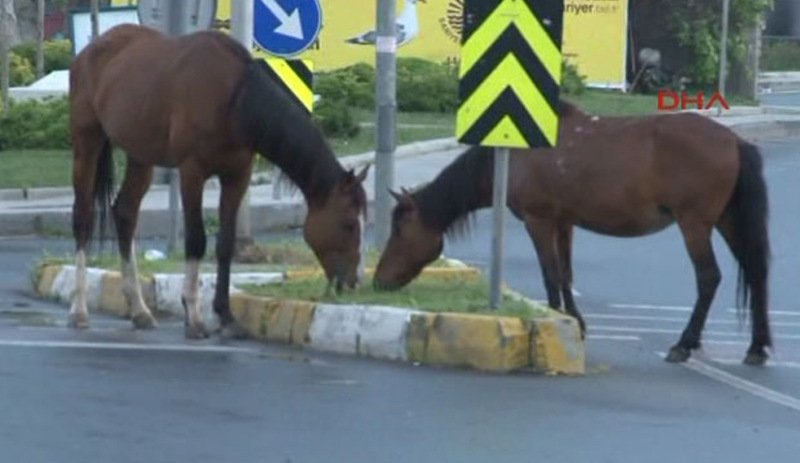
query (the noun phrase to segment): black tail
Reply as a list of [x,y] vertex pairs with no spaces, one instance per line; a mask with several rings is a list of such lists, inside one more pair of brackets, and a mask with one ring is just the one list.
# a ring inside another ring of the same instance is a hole
[[99,240],[100,252],[102,255],[102,247],[105,240],[106,223],[113,196],[114,180],[114,166],[112,152],[112,148],[109,140],[106,140],[99,157],[95,178],[94,190],[93,194],[95,202],[95,214],[99,216]]
[[771,255],[768,232],[769,209],[767,188],[763,175],[763,165],[761,156],[756,146],[741,140],[738,146],[740,161],[740,170],[737,184],[729,208],[733,220],[735,240],[735,252],[739,265],[737,296],[737,307],[742,317],[749,296],[751,313],[754,323],[763,322],[766,332],[760,334],[766,346],[772,346],[767,315],[768,297],[768,277]]

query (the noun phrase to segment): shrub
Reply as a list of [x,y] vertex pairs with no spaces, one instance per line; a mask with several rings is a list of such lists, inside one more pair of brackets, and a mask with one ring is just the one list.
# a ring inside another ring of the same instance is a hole
[[574,95],[579,95],[583,93],[586,88],[585,81],[585,75],[580,74],[577,66],[565,60],[564,59],[562,69],[562,76],[561,89],[565,94]]
[[[47,74],[56,70],[67,70],[73,59],[72,50],[72,44],[68,39],[63,40],[53,40],[45,41],[44,46],[44,73]],[[27,59],[35,70],[36,56],[36,42],[27,42],[13,47],[14,52]]]
[[327,137],[348,138],[353,138],[360,132],[360,128],[357,122],[353,116],[350,108],[344,100],[330,99],[323,98],[315,107],[313,116],[315,121],[320,127]]
[[338,101],[343,102],[352,107],[356,107],[372,109],[375,105],[374,95],[375,81],[375,70],[366,63],[359,63],[347,67],[324,73],[320,73],[315,76],[315,93],[320,94],[322,101]]
[[760,64],[763,71],[789,71],[800,70],[800,42],[794,40],[788,39],[786,40],[779,40],[765,41],[762,48],[761,60]]
[[11,87],[18,86],[27,86],[35,80],[35,75],[33,67],[27,59],[13,52],[10,55],[10,69],[9,84]]
[[445,64],[441,64],[417,58],[404,58],[397,59],[397,103],[399,111],[410,112],[455,112],[458,106],[458,79],[457,68]]
[[45,101],[29,100],[18,102],[14,100],[10,101],[9,110],[0,117],[0,150],[15,149],[69,149],[71,145],[69,131],[69,109],[67,96],[58,98],[51,98]]

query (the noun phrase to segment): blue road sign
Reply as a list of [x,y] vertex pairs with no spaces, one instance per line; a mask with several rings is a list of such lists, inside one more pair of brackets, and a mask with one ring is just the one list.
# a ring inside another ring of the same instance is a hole
[[319,0],[254,0],[254,42],[267,53],[282,57],[290,57],[301,53],[308,48],[316,41],[321,28],[322,20],[322,10]]

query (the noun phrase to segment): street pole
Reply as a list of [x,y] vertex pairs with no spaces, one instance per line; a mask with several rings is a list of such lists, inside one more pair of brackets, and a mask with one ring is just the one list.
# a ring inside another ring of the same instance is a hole
[[45,11],[45,4],[44,0],[37,0],[37,18],[38,38],[37,43],[36,66],[36,73],[37,79],[43,78],[44,70],[44,51],[45,27],[44,23]]
[[490,308],[494,311],[499,309],[501,291],[504,232],[506,200],[508,184],[509,148],[503,147],[495,148],[493,191],[493,224],[491,246],[490,285]]
[[[718,86],[718,90],[723,97],[725,97],[725,87],[727,58],[727,46],[729,17],[729,0],[722,0],[722,29],[721,33],[720,56],[719,79]],[[718,112],[721,112],[721,107],[718,107]]]
[[[168,255],[175,255],[181,235],[181,227],[180,200],[179,194],[180,188],[180,175],[179,170],[175,168],[168,169],[169,179],[169,233],[167,247],[167,251]],[[166,31],[168,35],[176,37],[184,34],[183,25],[185,2],[181,1],[173,1],[168,3],[166,14],[168,19]]]
[[[232,2],[231,8],[231,36],[241,44],[250,52],[253,47],[253,34],[254,20],[253,16],[254,6],[254,0],[238,0]],[[250,193],[248,188],[239,207],[237,215],[237,224],[236,239],[237,245],[247,244],[252,242],[252,238],[250,210]],[[276,173],[277,175],[277,167],[274,167]],[[273,178],[273,182],[277,181]]]
[[90,5],[91,28],[92,30],[92,41],[99,35],[99,0],[91,0]]
[[391,208],[391,196],[389,190],[394,187],[394,155],[396,143],[396,51],[395,0],[378,0],[376,49],[376,101],[377,123],[374,190],[375,196],[375,239],[374,244],[378,251],[382,252],[390,234]]
[[3,113],[8,110],[9,102],[10,70],[10,62],[11,42],[13,35],[12,28],[16,22],[14,12],[14,5],[12,0],[0,0],[0,59],[3,63],[0,67],[0,100],[1,107]]

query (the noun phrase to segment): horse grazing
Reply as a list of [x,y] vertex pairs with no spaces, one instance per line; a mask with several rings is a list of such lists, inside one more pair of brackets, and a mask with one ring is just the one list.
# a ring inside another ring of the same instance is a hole
[[[198,269],[207,247],[202,211],[204,182],[212,176],[218,176],[222,190],[219,204],[220,230],[216,245],[217,283],[213,306],[225,336],[236,332],[229,304],[230,268],[234,250],[237,210],[250,182],[255,153],[260,153],[279,168],[301,191],[308,207],[303,236],[323,267],[330,285],[339,290],[357,285],[366,200],[363,184],[368,167],[357,174],[341,166],[310,117],[277,86],[245,48],[223,33],[206,31],[175,38],[144,27],[120,24],[91,42],[75,59],[70,68],[70,127],[74,150],[73,181],[74,192],[73,221],[77,266],[76,287],[69,315],[69,327],[86,328],[89,320],[86,303],[86,246],[93,232],[95,214],[99,212],[101,240],[107,211],[110,206],[122,262],[123,290],[136,329],[154,328],[157,322],[143,300],[139,284],[133,238],[140,204],[151,183],[154,166],[177,168],[180,174],[180,192],[184,210],[186,271],[182,300],[185,311],[185,337],[202,338],[210,336],[198,308]],[[113,182],[112,145],[127,153],[127,168],[118,195],[111,206]]]
[[[571,250],[573,225],[600,234],[621,237],[637,237],[656,233],[677,222],[696,273],[698,294],[689,323],[665,359],[671,363],[688,360],[692,349],[699,349],[701,333],[721,276],[712,247],[711,235],[714,228],[723,236],[739,265],[737,300],[740,311],[750,297],[753,336],[744,363],[754,365],[764,364],[772,340],[768,320],[768,273],[770,254],[768,231],[768,199],[759,150],[717,122],[695,113],[609,118],[590,117],[569,103],[561,102],[559,139],[554,149],[511,150],[507,205],[517,219],[523,221],[537,253],[550,308],[560,309],[563,301],[566,312],[577,319],[585,335],[586,326],[572,296]],[[473,147],[458,157],[430,183],[415,192],[392,193],[398,202],[393,211],[391,235],[376,269],[373,284],[380,289],[394,290],[407,284],[441,253],[444,234],[459,230],[469,212],[492,206],[494,156],[489,148]]]

